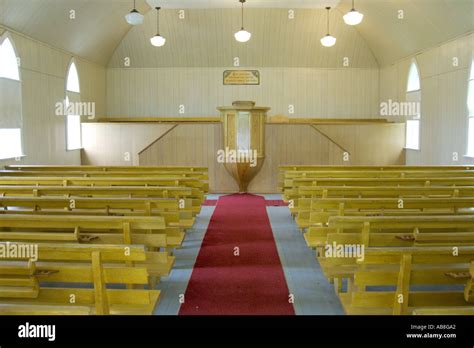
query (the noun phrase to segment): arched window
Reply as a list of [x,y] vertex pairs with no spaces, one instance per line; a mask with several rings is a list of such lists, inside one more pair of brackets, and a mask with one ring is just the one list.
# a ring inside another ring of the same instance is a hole
[[66,124],[67,144],[67,150],[75,150],[81,148],[81,124],[80,115],[75,112],[79,109],[80,101],[80,83],[77,68],[74,60],[71,60],[68,71],[66,86],[66,99],[65,103],[67,112]]
[[0,46],[0,55],[1,59],[0,72],[0,77],[19,81],[20,79],[19,75],[18,62],[13,45],[11,41],[8,36],[6,36]]
[[467,98],[468,120],[468,136],[467,155],[474,157],[474,58],[471,64],[470,74],[468,82],[468,94]]
[[418,68],[415,60],[414,59],[410,66],[408,76],[406,100],[408,104],[406,110],[410,110],[411,112],[406,122],[406,148],[418,150],[420,149],[420,121],[421,117],[420,108],[421,96],[420,77]]
[[22,123],[22,109],[21,86],[19,66],[19,61],[15,52],[13,42],[9,35],[0,36],[0,159],[5,159],[23,156],[21,131]]

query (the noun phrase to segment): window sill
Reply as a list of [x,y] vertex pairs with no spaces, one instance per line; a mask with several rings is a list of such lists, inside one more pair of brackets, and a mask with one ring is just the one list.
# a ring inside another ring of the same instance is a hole
[[420,149],[410,148],[404,147],[405,150],[415,151],[420,152],[421,150]]
[[19,79],[8,77],[2,77],[4,76],[0,77],[0,79],[3,79],[11,81],[21,82],[21,80]]
[[69,152],[81,150],[84,148],[82,147],[74,149],[66,149],[66,152]]
[[0,158],[0,161],[15,160],[18,158],[23,158],[27,156],[25,155],[22,155],[18,156],[4,158]]

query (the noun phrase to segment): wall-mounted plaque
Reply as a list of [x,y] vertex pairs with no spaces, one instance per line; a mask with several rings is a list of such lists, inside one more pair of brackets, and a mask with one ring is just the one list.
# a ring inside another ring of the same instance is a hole
[[223,83],[225,85],[260,85],[260,72],[256,70],[224,70]]

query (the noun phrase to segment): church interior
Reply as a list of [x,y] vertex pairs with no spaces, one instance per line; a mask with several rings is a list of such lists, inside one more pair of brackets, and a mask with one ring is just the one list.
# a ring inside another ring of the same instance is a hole
[[111,316],[367,316],[474,315],[474,0],[0,0],[0,316]]

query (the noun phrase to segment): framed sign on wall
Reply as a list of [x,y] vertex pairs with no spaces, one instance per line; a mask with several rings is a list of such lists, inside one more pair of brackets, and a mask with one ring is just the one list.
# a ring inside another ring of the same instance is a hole
[[223,76],[223,85],[260,85],[260,72],[256,70],[225,70]]

